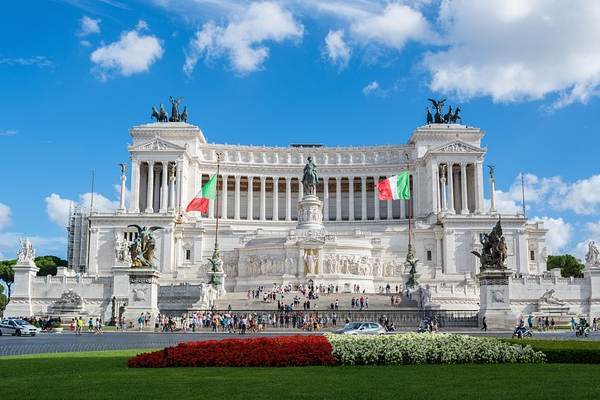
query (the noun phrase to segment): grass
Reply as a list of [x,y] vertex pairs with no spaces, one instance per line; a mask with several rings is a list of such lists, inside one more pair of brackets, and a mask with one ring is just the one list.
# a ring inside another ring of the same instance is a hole
[[229,400],[258,398],[262,400],[273,399],[399,399],[421,399],[425,398],[448,399],[504,399],[521,397],[526,394],[527,399],[541,399],[564,398],[567,390],[570,398],[592,398],[600,395],[600,384],[597,379],[600,374],[600,365],[551,364],[537,365],[432,365],[389,367],[317,367],[295,368],[210,368],[130,369],[126,367],[126,359],[142,350],[123,350],[99,352],[48,354],[6,357],[0,357],[0,391],[3,400],[36,398],[53,399],[112,399],[116,398],[137,399],[205,399],[225,398]]

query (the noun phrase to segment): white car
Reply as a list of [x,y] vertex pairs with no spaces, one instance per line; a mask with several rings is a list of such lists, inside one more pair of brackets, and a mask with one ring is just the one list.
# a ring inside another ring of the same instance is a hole
[[358,335],[372,335],[385,334],[385,328],[378,323],[374,322],[351,322],[346,324],[344,328],[335,332],[339,334]]
[[27,322],[21,319],[12,318],[0,321],[0,336],[10,334],[14,336],[18,336],[27,335],[34,336],[38,333],[39,329]]

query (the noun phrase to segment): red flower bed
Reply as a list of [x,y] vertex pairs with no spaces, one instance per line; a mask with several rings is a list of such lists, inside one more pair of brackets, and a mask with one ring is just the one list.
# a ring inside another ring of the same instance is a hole
[[260,338],[215,340],[181,343],[176,346],[149,353],[143,353],[135,356],[128,360],[128,367],[145,367],[149,368],[172,367],[248,367],[273,367],[323,365],[334,365],[335,361],[332,355],[332,347],[329,341],[323,336],[280,336]]

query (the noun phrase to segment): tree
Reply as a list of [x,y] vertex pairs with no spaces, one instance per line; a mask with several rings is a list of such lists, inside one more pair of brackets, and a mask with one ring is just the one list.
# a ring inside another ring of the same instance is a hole
[[34,261],[39,270],[36,276],[56,275],[57,271],[57,267],[67,267],[69,262],[56,256],[47,255],[45,256],[36,257]]
[[0,286],[0,316],[2,316],[7,304],[8,304],[8,299],[6,295],[4,295],[4,288],[1,284]]
[[565,255],[548,256],[547,262],[547,266],[548,270],[556,268],[560,268],[562,277],[574,277],[579,278],[583,277],[583,271],[585,267],[578,259],[573,256],[569,254],[563,254]]
[[14,282],[14,269],[11,267],[16,264],[16,260],[7,260],[3,261],[0,261],[0,280],[4,281],[8,289],[8,301],[11,297],[11,287]]

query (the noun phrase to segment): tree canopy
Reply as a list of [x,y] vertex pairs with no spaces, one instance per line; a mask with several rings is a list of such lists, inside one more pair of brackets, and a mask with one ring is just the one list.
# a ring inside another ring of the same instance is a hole
[[562,255],[554,255],[556,256],[549,255],[547,261],[547,266],[548,270],[556,268],[560,268],[562,277],[575,277],[579,278],[583,277],[583,271],[585,267],[580,261],[572,255],[568,254]]

